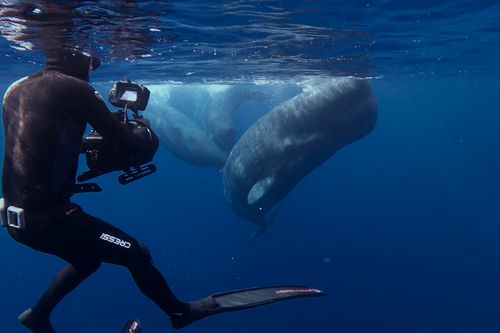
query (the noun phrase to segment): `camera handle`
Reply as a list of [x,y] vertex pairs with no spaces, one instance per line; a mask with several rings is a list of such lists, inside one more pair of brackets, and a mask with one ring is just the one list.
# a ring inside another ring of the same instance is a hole
[[118,177],[118,181],[121,185],[125,185],[130,183],[134,181],[149,175],[157,171],[156,165],[152,164],[146,164],[148,165],[143,165],[139,166],[131,167],[126,170],[124,174],[123,174]]
[[90,179],[97,177],[106,173],[108,172],[100,172],[93,170],[87,170],[82,173],[77,177],[77,181],[80,182],[84,182]]
[[[123,174],[118,177],[118,181],[121,185],[125,185],[142,178],[146,176],[150,175],[156,172],[158,170],[154,164],[150,163],[151,164],[132,166],[126,169]],[[123,115],[123,120],[125,124],[129,124],[128,111],[128,107],[126,104],[121,111]],[[139,114],[138,110],[130,108],[133,116],[133,120],[142,120],[143,116]]]
[[[125,172],[118,177],[118,181],[121,185],[125,185],[149,175],[154,173],[158,170],[154,164],[145,164],[147,165],[142,165],[130,167],[123,171]],[[99,176],[109,172],[100,172],[93,170],[89,170],[84,172],[77,177],[77,182],[84,182],[88,180]],[[89,183],[87,184],[77,184],[80,188],[80,190],[74,192],[100,192],[101,188],[95,183]]]
[[[122,170],[123,174],[118,177],[118,181],[121,185],[125,185],[154,173],[158,170],[154,164],[150,163],[145,165],[134,165]],[[91,179],[102,175],[113,171],[105,171],[104,172],[93,169],[84,172],[77,177],[77,182],[84,182]],[[116,110],[114,114],[116,119],[123,122],[127,128],[131,120],[128,116],[127,105],[122,109]],[[94,183],[89,183],[89,185],[85,184],[77,184],[78,188],[74,192],[97,192],[101,191],[100,187]],[[145,119],[139,114],[137,110],[131,110],[134,114],[132,120],[140,120]],[[82,153],[93,153],[89,150],[87,151],[82,151]],[[96,133],[101,139],[103,138]],[[112,170],[115,171],[119,170]]]

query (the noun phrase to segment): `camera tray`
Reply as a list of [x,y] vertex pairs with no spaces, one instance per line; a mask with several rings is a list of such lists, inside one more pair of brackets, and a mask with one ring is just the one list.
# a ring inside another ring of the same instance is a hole
[[157,170],[156,166],[152,164],[148,164],[146,165],[139,166],[133,167],[131,167],[126,170],[124,174],[120,175],[118,178],[118,182],[123,185],[127,184],[156,172]]

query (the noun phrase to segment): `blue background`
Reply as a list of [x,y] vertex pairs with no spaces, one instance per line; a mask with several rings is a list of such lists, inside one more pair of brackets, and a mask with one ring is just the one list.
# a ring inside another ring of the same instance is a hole
[[[285,200],[275,222],[263,236],[252,242],[248,238],[255,230],[253,225],[235,216],[225,202],[220,173],[216,170],[193,167],[175,158],[162,148],[155,158],[159,173],[122,188],[111,175],[101,179],[105,191],[99,194],[82,194],[74,197],[88,211],[124,229],[148,245],[159,268],[181,299],[195,299],[217,291],[272,284],[304,283],[327,290],[329,297],[293,301],[207,319],[186,328],[186,332],[446,332],[496,331],[500,329],[498,310],[500,268],[499,213],[500,158],[498,152],[500,134],[498,80],[454,76],[446,79],[373,80],[373,85],[379,108],[377,128],[367,137],[344,148],[300,183]],[[168,331],[169,321],[152,303],[141,295],[125,269],[106,265],[61,303],[53,315],[54,326],[61,332],[116,332],[127,318],[141,318],[145,332]],[[15,319],[18,313],[34,302],[64,262],[14,243],[3,230],[0,234],[0,251],[2,258],[0,322],[5,332],[23,332]]]
[[[221,174],[215,169],[194,167],[180,160],[161,147],[154,159],[160,171],[133,184],[120,186],[112,174],[98,179],[105,192],[73,197],[85,210],[127,231],[149,247],[156,264],[180,299],[191,300],[225,290],[277,284],[306,284],[326,290],[328,297],[288,301],[246,311],[211,317],[182,329],[186,333],[304,332],[459,333],[500,331],[500,61],[500,2],[493,0],[402,1],[398,0],[344,1],[263,0],[259,1],[104,1],[94,2],[58,2],[63,5],[73,4],[79,9],[54,18],[72,21],[74,40],[87,40],[104,62],[91,81],[105,97],[112,83],[126,75],[145,83],[290,82],[289,91],[276,91],[262,84],[263,92],[283,96],[297,92],[296,83],[308,75],[354,75],[378,77],[371,81],[380,112],[376,129],[363,139],[345,147],[298,184],[283,202],[275,221],[258,240],[248,240],[257,228],[234,214],[224,199]],[[126,269],[106,264],[64,300],[51,316],[58,333],[117,333],[128,318],[140,318],[146,333],[172,332],[168,318],[140,293]],[[4,230],[0,230],[0,332],[25,333],[15,317],[35,302],[64,263],[57,258],[36,252],[13,241]],[[60,21],[45,20],[33,10],[19,14],[28,29],[13,24],[10,2],[0,5],[0,94],[14,81],[40,68],[44,58],[40,49],[31,50],[19,41],[33,41],[58,31]],[[264,102],[239,112],[239,132],[270,107]]]

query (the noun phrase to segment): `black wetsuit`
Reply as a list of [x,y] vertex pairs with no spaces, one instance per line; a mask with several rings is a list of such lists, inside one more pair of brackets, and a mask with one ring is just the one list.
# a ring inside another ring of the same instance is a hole
[[149,131],[133,132],[125,127],[113,117],[96,91],[87,84],[88,68],[66,63],[66,59],[50,60],[44,70],[15,83],[6,93],[3,104],[3,119],[5,140],[3,170],[3,196],[7,205],[23,208],[26,213],[26,227],[23,231],[8,226],[9,234],[17,241],[37,250],[58,256],[71,264],[58,273],[48,289],[32,309],[39,318],[47,318],[58,302],[81,282],[99,268],[101,262],[117,264],[128,268],[140,290],[157,304],[168,315],[186,311],[190,307],[174,296],[160,272],[153,266],[150,254],[137,240],[115,227],[86,213],[78,206],[70,201],[74,189],[81,139],[88,123],[114,146],[124,160],[147,161],[151,159],[158,145],[157,137]]

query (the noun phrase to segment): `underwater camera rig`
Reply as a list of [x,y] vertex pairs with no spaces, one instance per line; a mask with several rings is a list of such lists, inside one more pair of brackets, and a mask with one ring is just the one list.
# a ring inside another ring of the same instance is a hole
[[[118,178],[118,182],[123,185],[139,179],[156,172],[156,166],[150,163],[141,165],[123,159],[112,144],[106,140],[93,128],[82,140],[80,152],[85,154],[87,166],[89,170],[84,172],[77,177],[78,182],[83,182],[101,175],[114,171],[124,171]],[[148,89],[142,85],[134,84],[130,80],[126,79],[114,84],[109,93],[108,100],[113,106],[122,108],[112,112],[112,115],[118,119],[126,127],[132,130],[140,127],[147,126],[147,120],[142,117],[138,112],[145,110],[148,102],[150,93]],[[101,190],[97,184],[93,183],[86,184],[77,184],[76,192],[96,192]],[[129,109],[132,113],[132,119],[129,118]]]

